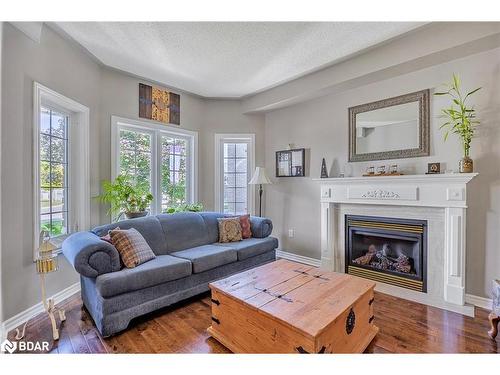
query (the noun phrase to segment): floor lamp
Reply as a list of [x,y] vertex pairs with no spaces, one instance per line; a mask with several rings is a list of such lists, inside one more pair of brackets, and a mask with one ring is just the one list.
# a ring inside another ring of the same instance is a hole
[[58,267],[58,262],[56,248],[50,241],[50,238],[47,231],[41,231],[40,238],[40,244],[39,253],[36,262],[36,268],[40,278],[41,284],[42,300],[44,308],[50,319],[52,328],[53,337],[54,341],[59,339],[59,331],[56,323],[55,314],[58,313],[60,322],[64,322],[66,318],[64,309],[61,309],[55,306],[54,300],[51,298],[47,299],[46,295],[45,280],[45,275],[57,271]]
[[266,173],[265,168],[261,167],[256,167],[255,171],[251,180],[249,181],[249,185],[259,185],[259,216],[262,216],[262,199],[263,189],[262,185],[267,184],[271,184],[271,182],[267,176]]

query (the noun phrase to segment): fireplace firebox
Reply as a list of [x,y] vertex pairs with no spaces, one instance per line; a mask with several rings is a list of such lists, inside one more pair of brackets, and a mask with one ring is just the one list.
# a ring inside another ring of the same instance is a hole
[[366,216],[346,215],[346,239],[345,243],[346,261],[346,273],[405,288],[426,293],[427,222],[422,220],[414,220]]

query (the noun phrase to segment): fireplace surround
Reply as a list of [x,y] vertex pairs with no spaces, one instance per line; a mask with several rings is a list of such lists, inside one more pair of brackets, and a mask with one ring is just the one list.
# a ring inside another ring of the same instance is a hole
[[465,300],[466,268],[466,233],[467,185],[477,174],[473,173],[451,174],[332,178],[315,179],[320,183],[320,229],[321,267],[335,272],[346,272],[346,228],[345,215],[375,216],[387,218],[400,218],[427,221],[427,244],[425,288],[421,291],[396,286],[384,281],[377,281],[376,290],[402,298],[472,316],[474,315],[474,306],[467,304]]
[[421,292],[426,292],[427,221],[419,220],[370,216],[345,215],[345,272],[354,275],[400,287]]

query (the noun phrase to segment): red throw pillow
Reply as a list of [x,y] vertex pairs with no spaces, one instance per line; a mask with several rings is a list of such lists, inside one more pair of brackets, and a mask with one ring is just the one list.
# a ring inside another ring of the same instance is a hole
[[252,236],[251,228],[250,223],[250,216],[248,213],[247,215],[243,215],[239,217],[242,230],[242,238],[246,239],[247,238],[251,238]]
[[[112,231],[107,231],[109,232],[105,235],[100,237],[100,239],[109,243],[112,244],[110,233]],[[116,227],[115,230],[120,230],[120,228],[118,227]]]

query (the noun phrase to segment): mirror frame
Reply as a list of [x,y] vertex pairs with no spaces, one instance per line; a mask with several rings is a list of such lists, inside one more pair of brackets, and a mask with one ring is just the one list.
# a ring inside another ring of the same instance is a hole
[[[429,107],[430,89],[424,90],[382,100],[355,106],[348,109],[349,117],[349,162],[356,162],[395,159],[415,157],[430,156],[430,114]],[[383,108],[409,103],[418,101],[419,105],[419,147],[417,148],[387,151],[359,154],[356,151],[356,115],[361,113]]]

